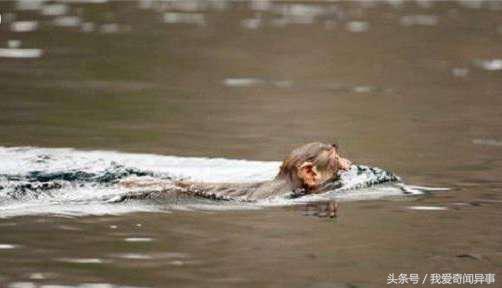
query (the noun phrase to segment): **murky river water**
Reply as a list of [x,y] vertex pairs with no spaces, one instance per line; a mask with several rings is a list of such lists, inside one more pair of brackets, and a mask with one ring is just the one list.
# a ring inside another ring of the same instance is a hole
[[[418,273],[421,279],[433,273],[494,273],[497,281],[490,286],[500,286],[502,267],[502,94],[502,3],[473,1],[451,2],[307,3],[231,2],[225,1],[137,2],[76,1],[72,3],[28,1],[0,2],[0,146],[72,147],[89,150],[112,150],[182,156],[237,158],[262,161],[281,160],[294,146],[311,141],[340,142],[344,154],[355,162],[382,167],[399,174],[408,184],[448,187],[452,190],[426,196],[342,203],[338,219],[316,217],[323,204],[230,211],[179,211],[83,217],[27,216],[0,218],[0,287],[172,287],[385,287],[389,273]],[[444,207],[440,210],[410,210],[410,206]]]

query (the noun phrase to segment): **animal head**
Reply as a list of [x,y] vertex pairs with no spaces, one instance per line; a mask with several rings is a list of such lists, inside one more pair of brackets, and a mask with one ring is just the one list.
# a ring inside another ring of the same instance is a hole
[[335,144],[327,144],[316,142],[303,145],[293,150],[283,162],[276,179],[282,179],[288,181],[293,189],[303,188],[310,193],[314,192],[317,188],[327,181],[335,179],[339,170],[348,170],[351,164],[349,160],[341,157],[338,152],[338,146]]

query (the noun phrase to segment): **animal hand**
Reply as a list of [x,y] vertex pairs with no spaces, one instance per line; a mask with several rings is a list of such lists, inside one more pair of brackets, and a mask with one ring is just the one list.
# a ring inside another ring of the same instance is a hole
[[338,160],[339,167],[341,170],[345,170],[345,171],[349,170],[352,164],[351,161],[345,158],[339,157]]

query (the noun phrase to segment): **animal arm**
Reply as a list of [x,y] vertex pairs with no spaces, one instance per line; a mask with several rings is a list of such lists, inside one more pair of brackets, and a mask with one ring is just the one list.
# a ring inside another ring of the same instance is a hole
[[[217,189],[210,189],[209,185],[203,185],[199,183],[186,182],[182,181],[150,180],[124,180],[119,182],[119,185],[129,189],[133,189],[140,188],[141,190],[137,191],[131,191],[123,195],[116,199],[113,199],[113,202],[122,202],[128,200],[141,200],[152,199],[152,200],[178,196],[192,196],[215,200],[231,200],[231,198],[221,193],[217,193]],[[149,188],[149,190],[144,190],[142,189]]]

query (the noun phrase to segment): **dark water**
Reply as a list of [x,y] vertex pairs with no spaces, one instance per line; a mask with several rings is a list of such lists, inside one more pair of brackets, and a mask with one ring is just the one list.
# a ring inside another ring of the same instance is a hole
[[[502,3],[493,1],[434,2],[328,3],[202,2],[150,2],[79,3],[52,5],[24,2],[0,2],[0,146],[72,147],[92,150],[101,149],[183,156],[219,157],[258,160],[280,160],[295,146],[310,141],[340,142],[344,154],[355,162],[382,167],[397,173],[410,184],[451,187],[451,191],[397,200],[344,202],[337,220],[315,216],[323,205],[314,205],[244,211],[178,211],[170,213],[138,213],[115,216],[75,217],[36,216],[0,219],[0,287],[32,287],[54,285],[89,287],[137,286],[142,287],[217,287],[236,286],[263,287],[384,287],[389,273],[491,273],[501,276],[502,266],[501,190],[502,154]],[[447,210],[409,210],[409,206],[446,206]]]

